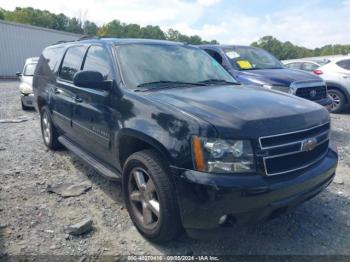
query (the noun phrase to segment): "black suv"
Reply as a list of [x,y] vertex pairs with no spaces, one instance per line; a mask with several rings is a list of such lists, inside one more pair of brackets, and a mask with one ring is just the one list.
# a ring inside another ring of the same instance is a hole
[[41,117],[41,126],[44,143],[52,150],[64,145],[106,177],[122,180],[125,203],[133,222],[142,235],[154,241],[174,239],[184,228],[188,230],[208,229],[243,222],[251,222],[272,217],[316,195],[332,182],[337,164],[337,151],[329,144],[330,121],[329,114],[322,106],[294,96],[274,91],[240,85],[211,57],[202,50],[185,44],[164,41],[125,39],[92,39],[54,45],[46,48],[41,55],[34,77],[34,89],[36,105]]

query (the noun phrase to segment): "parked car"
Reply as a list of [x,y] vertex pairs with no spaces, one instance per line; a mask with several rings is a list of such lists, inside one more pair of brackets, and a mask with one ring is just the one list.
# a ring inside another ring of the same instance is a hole
[[298,60],[286,61],[287,62],[282,61],[283,63],[287,68],[299,70],[303,70],[309,72],[311,72],[317,75],[322,75],[322,71],[318,69],[322,66],[330,62],[328,59],[321,59],[307,60],[303,60],[302,59]]
[[[299,63],[308,64],[313,63],[315,69],[311,71],[323,78],[326,83],[328,87],[328,92],[331,97],[333,101],[331,109],[331,112],[338,113],[344,111],[345,107],[350,104],[350,56],[344,56],[342,57],[329,58],[322,63],[318,62],[310,61],[304,61],[302,60],[290,62],[285,65],[288,67],[295,66]],[[303,66],[299,69],[305,70],[307,68]]]
[[285,67],[280,61],[271,54],[262,49],[248,46],[220,45],[203,45],[199,46],[210,55],[220,64],[236,79],[240,82],[247,85],[252,84],[267,88],[292,94],[318,103],[330,109],[332,103],[331,99],[327,96],[327,88],[325,83],[320,77],[297,70],[293,70]]
[[287,94],[257,87],[246,87],[238,83],[213,59],[202,50],[185,44],[160,40],[103,38],[65,43],[47,47],[41,55],[34,78],[35,105],[40,114],[43,141],[47,147],[54,150],[63,145],[77,155],[104,176],[121,181],[125,205],[135,226],[144,237],[158,242],[176,238],[184,228],[189,231],[228,226],[235,223],[252,222],[273,217],[315,196],[330,184],[334,176],[338,158],[336,150],[329,141],[330,119],[328,111],[318,104]]
[[20,80],[19,91],[20,89],[21,101],[21,106],[23,110],[27,110],[33,108],[34,108],[33,99],[33,92],[32,83],[35,69],[39,58],[37,57],[34,57],[26,59],[22,72],[20,72],[16,73]]

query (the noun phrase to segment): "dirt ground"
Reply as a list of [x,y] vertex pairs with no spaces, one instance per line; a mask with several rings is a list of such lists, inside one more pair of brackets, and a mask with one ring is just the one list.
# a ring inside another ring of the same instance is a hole
[[[175,254],[188,255],[228,255],[239,254],[243,255],[326,254],[350,255],[350,112],[339,115],[332,115],[332,139],[338,146],[340,161],[336,178],[329,188],[315,198],[305,203],[290,213],[269,221],[257,225],[233,228],[224,232],[215,232],[207,241],[200,241],[183,236],[179,240],[161,245],[152,244],[141,237],[131,223],[123,203],[120,184],[108,181],[83,164],[67,150],[52,152],[45,148],[41,137],[38,114],[34,111],[22,111],[20,107],[20,98],[16,82],[0,82],[0,119],[23,119],[18,123],[0,123],[0,251],[2,255],[48,255],[75,255],[79,257],[110,255],[114,256],[134,254],[141,255]],[[47,193],[47,185],[55,185],[65,182],[84,182],[92,183],[92,189],[77,197],[63,198],[59,195]],[[67,226],[88,217],[93,220],[93,231],[82,236],[71,236],[67,234]]]

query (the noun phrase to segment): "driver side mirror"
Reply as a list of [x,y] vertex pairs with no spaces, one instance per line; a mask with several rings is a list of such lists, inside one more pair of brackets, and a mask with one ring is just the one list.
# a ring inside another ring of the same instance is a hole
[[100,72],[96,71],[91,71],[85,70],[87,71],[80,71],[76,73],[75,74],[73,80],[73,84],[79,87],[95,89],[108,90],[111,88],[112,81],[105,81],[102,74]]
[[16,76],[21,77],[22,75],[22,73],[20,72],[16,72]]

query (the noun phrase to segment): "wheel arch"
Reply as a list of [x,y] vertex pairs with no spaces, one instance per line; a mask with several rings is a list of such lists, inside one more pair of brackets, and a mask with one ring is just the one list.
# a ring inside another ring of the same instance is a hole
[[118,132],[117,139],[117,146],[118,158],[121,169],[122,169],[125,162],[128,157],[132,154],[139,151],[146,149],[153,149],[157,152],[166,160],[171,164],[172,162],[171,156],[166,147],[154,138],[148,135],[137,130],[130,129],[128,128],[124,128]]
[[348,90],[342,85],[338,83],[331,81],[326,81],[327,86],[328,90],[332,89],[337,90],[343,93],[345,97],[346,100],[346,104],[349,104],[350,100],[350,94]]

